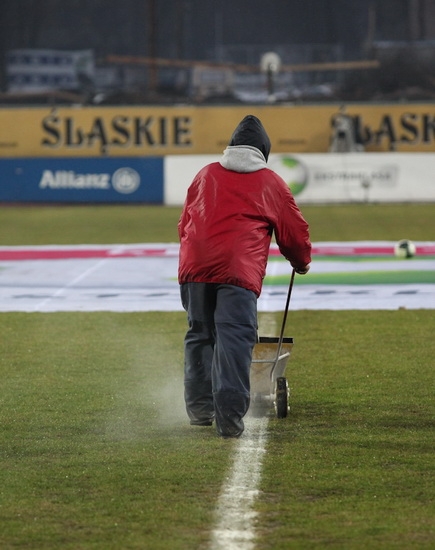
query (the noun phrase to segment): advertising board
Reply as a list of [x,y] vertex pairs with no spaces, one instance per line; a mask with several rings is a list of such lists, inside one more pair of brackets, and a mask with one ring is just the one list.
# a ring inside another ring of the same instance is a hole
[[42,158],[36,159],[1,159],[0,164],[0,201],[7,202],[68,203],[126,203],[137,202],[161,204],[163,200],[163,159],[148,157],[144,159],[126,158],[106,159],[93,158],[85,159],[70,159],[66,158],[46,159]]
[[[421,153],[416,154],[384,153],[345,153],[341,154],[270,154],[268,166],[280,175],[288,185],[299,204],[310,203],[316,204],[360,202],[414,202],[435,201],[435,154]],[[164,170],[164,200],[167,205],[183,205],[188,187],[197,172],[205,165],[211,162],[218,162],[221,156],[193,155],[188,157],[184,156],[170,156],[165,159]]]
[[[236,125],[246,114],[254,114],[260,118],[270,136],[274,153],[325,153],[329,151],[335,119],[341,105],[193,106],[87,107],[79,105],[71,107],[0,108],[0,158],[21,157],[133,157],[199,154],[220,154],[227,144]],[[435,152],[435,106],[431,104],[415,104],[367,105],[346,105],[346,112],[352,119],[357,141],[362,144],[365,152]]]

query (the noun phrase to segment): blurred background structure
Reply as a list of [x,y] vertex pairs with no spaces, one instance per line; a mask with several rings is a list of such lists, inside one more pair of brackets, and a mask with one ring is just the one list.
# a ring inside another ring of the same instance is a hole
[[[193,104],[222,103],[229,104],[297,102],[432,101],[435,97],[435,0],[267,0],[67,0],[1,0],[0,19],[0,104],[16,104],[79,103],[92,105],[189,103]],[[272,53],[277,64],[266,63]]]

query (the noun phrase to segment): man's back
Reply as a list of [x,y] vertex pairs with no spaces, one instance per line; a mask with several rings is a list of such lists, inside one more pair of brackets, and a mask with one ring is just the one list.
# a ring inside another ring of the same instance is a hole
[[[300,248],[300,243],[305,237],[306,223],[303,219],[285,183],[273,172],[266,168],[247,173],[243,173],[226,169],[219,163],[212,163],[199,172],[189,189],[179,226],[180,244],[180,257],[179,276],[180,282],[202,282],[225,283],[243,287],[253,291],[259,296],[266,268],[271,238],[274,229],[284,248]],[[305,255],[301,260],[301,264],[308,261]]]

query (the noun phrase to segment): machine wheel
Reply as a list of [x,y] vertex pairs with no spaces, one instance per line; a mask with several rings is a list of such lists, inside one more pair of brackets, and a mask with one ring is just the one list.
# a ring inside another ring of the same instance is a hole
[[276,414],[277,418],[286,418],[289,410],[289,390],[287,380],[285,377],[280,377],[276,379],[276,391],[275,406]]

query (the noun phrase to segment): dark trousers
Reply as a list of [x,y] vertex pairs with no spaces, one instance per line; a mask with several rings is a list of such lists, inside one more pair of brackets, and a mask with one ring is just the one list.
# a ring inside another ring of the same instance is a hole
[[185,355],[184,376],[186,409],[189,417],[193,422],[215,418],[217,431],[222,435],[230,435],[243,431],[243,417],[249,408],[250,394],[250,381],[249,376],[252,357],[252,351],[257,339],[257,298],[254,292],[233,285],[200,283],[187,283],[180,286],[182,304],[188,315],[189,326],[185,339]]

